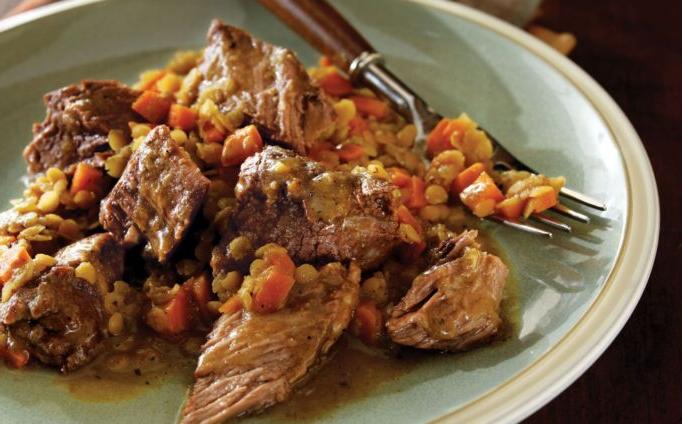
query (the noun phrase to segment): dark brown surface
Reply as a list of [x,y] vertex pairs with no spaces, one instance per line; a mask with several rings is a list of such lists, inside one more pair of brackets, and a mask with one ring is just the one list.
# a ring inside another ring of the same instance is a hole
[[633,123],[644,143],[656,175],[661,203],[661,231],[657,257],[651,277],[642,299],[624,329],[611,346],[585,374],[563,393],[529,419],[530,423],[622,422],[681,423],[682,419],[682,298],[680,291],[682,280],[682,196],[678,181],[682,164],[682,31],[682,15],[678,1],[657,0],[645,2],[610,0],[595,1],[587,0],[546,0],[540,23],[556,30],[575,32],[579,45],[570,57],[597,80],[613,97]]

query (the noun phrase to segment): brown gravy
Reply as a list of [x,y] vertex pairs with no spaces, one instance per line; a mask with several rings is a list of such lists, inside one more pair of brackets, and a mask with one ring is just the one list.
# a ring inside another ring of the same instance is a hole
[[78,371],[68,375],[58,375],[54,382],[65,389],[76,399],[87,402],[106,403],[123,401],[141,395],[145,390],[162,385],[169,377],[180,378],[189,385],[193,380],[193,371],[196,364],[195,358],[183,352],[179,346],[161,339],[147,330],[132,338],[114,338],[109,341],[103,353],[91,364]]
[[[388,353],[368,348],[349,336],[344,336],[334,349],[333,353],[314,375],[296,390],[291,399],[271,408],[260,415],[275,421],[316,421],[341,406],[369,396],[383,385],[396,380],[424,363],[443,356],[433,352],[425,352],[407,348]],[[176,345],[163,340],[148,332],[136,339],[125,352],[150,349],[165,353],[158,356],[158,364],[145,357],[134,360],[126,366],[121,366],[119,371],[111,371],[110,362],[119,352],[106,353],[86,368],[68,376],[57,376],[55,381],[77,399],[88,402],[115,402],[137,397],[146,390],[163,384],[170,377],[181,378],[190,386],[193,381],[192,373],[196,362],[195,358],[185,353]],[[511,269],[502,304],[504,325],[497,340],[504,340],[515,335],[518,330],[519,315],[515,274]],[[482,234],[478,237],[485,250],[501,257],[505,263],[509,264],[503,252],[493,240]],[[107,350],[113,349],[122,340],[113,340]],[[249,421],[247,417],[238,421],[245,423]],[[135,370],[137,365],[140,369],[139,375]]]
[[414,369],[417,365],[428,359],[431,355],[413,350],[404,349],[394,353],[386,353],[365,347],[358,341],[345,335],[336,346],[334,353],[312,378],[299,387],[288,401],[275,406],[265,413],[269,419],[276,421],[314,421],[343,405],[368,396],[385,384],[395,380]]
[[[298,388],[290,399],[269,409],[259,416],[266,416],[270,420],[282,422],[292,421],[309,422],[317,421],[341,406],[366,397],[380,389],[382,385],[394,381],[427,362],[443,358],[441,353],[405,348],[390,353],[368,348],[354,338],[346,335],[339,340],[333,354],[323,366],[306,382]],[[517,285],[514,272],[511,268],[501,307],[504,320],[496,341],[501,342],[512,337],[518,332],[519,312],[517,297]],[[510,264],[497,242],[479,231],[479,240],[484,250],[500,257],[506,264]],[[245,423],[249,421],[248,417],[241,420]]]

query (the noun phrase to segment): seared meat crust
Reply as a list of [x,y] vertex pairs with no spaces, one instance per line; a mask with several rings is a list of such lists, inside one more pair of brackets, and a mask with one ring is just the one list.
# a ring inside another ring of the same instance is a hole
[[23,153],[31,173],[43,172],[51,167],[57,167],[69,173],[77,162],[85,161],[94,166],[103,166],[103,160],[110,151],[107,136],[109,131],[113,129],[120,130],[129,135],[128,121],[135,121],[135,114],[131,108],[132,104],[138,96],[139,92],[116,81],[104,80],[86,80],[77,85],[71,85],[46,94],[44,100],[47,110],[46,119],[41,123],[35,124],[33,129],[34,137]]

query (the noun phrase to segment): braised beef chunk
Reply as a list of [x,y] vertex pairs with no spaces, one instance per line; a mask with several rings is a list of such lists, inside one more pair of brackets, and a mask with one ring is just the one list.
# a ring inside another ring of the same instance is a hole
[[450,242],[451,249],[442,251],[447,261],[436,264],[416,278],[408,292],[393,309],[387,324],[388,334],[395,343],[419,348],[458,351],[467,349],[487,341],[496,334],[501,324],[500,305],[508,271],[500,259],[495,256],[481,251],[473,243],[475,232],[467,232]]
[[191,391],[183,413],[182,423],[221,423],[230,418],[259,411],[287,398],[292,391],[329,350],[347,326],[358,300],[360,272],[353,264],[348,271],[338,263],[323,266],[316,282],[304,285],[296,283],[284,309],[271,314],[260,314],[244,311],[221,315],[203,348],[195,374],[197,379]]
[[95,166],[102,166],[102,153],[109,150],[107,138],[109,130],[114,129],[128,132],[128,122],[135,120],[135,114],[130,107],[140,93],[116,81],[85,81],[78,85],[71,85],[46,94],[44,100],[47,110],[46,118],[42,123],[33,125],[34,139],[23,151],[30,172],[35,173],[44,171],[51,167],[57,167],[68,172],[76,162],[86,161]]
[[131,156],[122,175],[107,197],[102,202],[100,208],[100,221],[103,227],[112,233],[117,240],[127,247],[131,247],[146,238],[150,249],[160,262],[165,262],[180,243],[201,207],[210,182],[201,172],[188,153],[171,138],[169,127],[159,126],[150,131],[145,140]]
[[39,278],[34,285],[20,289],[9,301],[0,305],[0,317],[7,330],[9,340],[26,347],[31,356],[46,364],[59,367],[64,372],[72,371],[91,361],[101,348],[101,343],[106,335],[106,322],[101,295],[97,287],[75,276],[73,267],[56,266]]
[[246,32],[216,20],[212,24],[207,35],[208,41],[199,69],[203,80],[199,86],[199,97],[209,91],[219,96],[217,102],[221,110],[225,112],[240,110],[268,132],[270,137],[287,145],[300,153],[304,153],[332,123],[334,114],[331,104],[323,92],[312,84],[303,66],[292,51],[256,39]]
[[[31,356],[46,364],[59,367],[63,372],[72,371],[91,361],[99,351],[106,336],[107,319],[103,305],[103,292],[111,287],[112,283],[121,278],[123,267],[123,251],[109,234],[97,234],[74,243],[60,250],[55,256],[57,263],[45,272],[19,289],[8,301],[0,304],[0,321],[4,326],[10,342],[27,349]],[[89,262],[96,268],[98,281],[93,284],[75,276],[75,268],[83,262]]]
[[[238,201],[231,220],[236,234],[248,237],[255,246],[273,242],[285,247],[296,262],[331,261],[344,261],[355,260],[362,269],[375,268],[388,256],[399,241],[398,225],[394,212],[398,202],[392,194],[395,187],[388,182],[374,177],[365,171],[354,173],[342,171],[326,171],[313,161],[276,146],[269,146],[261,152],[249,158],[242,164],[239,181],[235,190]],[[227,237],[214,251],[212,262],[215,275],[227,270],[220,269],[228,252],[228,241]]]
[[88,262],[92,264],[96,271],[101,284],[98,285],[103,293],[105,287],[108,290],[113,282],[121,278],[124,270],[124,250],[109,233],[101,233],[93,235],[71,244],[58,251],[55,256],[58,265],[70,266],[74,268],[84,262]]

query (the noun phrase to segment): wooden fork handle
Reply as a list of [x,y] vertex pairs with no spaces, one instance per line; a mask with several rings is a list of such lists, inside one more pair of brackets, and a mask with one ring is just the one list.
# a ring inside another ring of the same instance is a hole
[[330,58],[335,65],[347,72],[353,60],[365,52],[370,53],[374,52],[373,48],[342,15],[325,0],[259,0],[261,4],[268,9],[318,50]]

